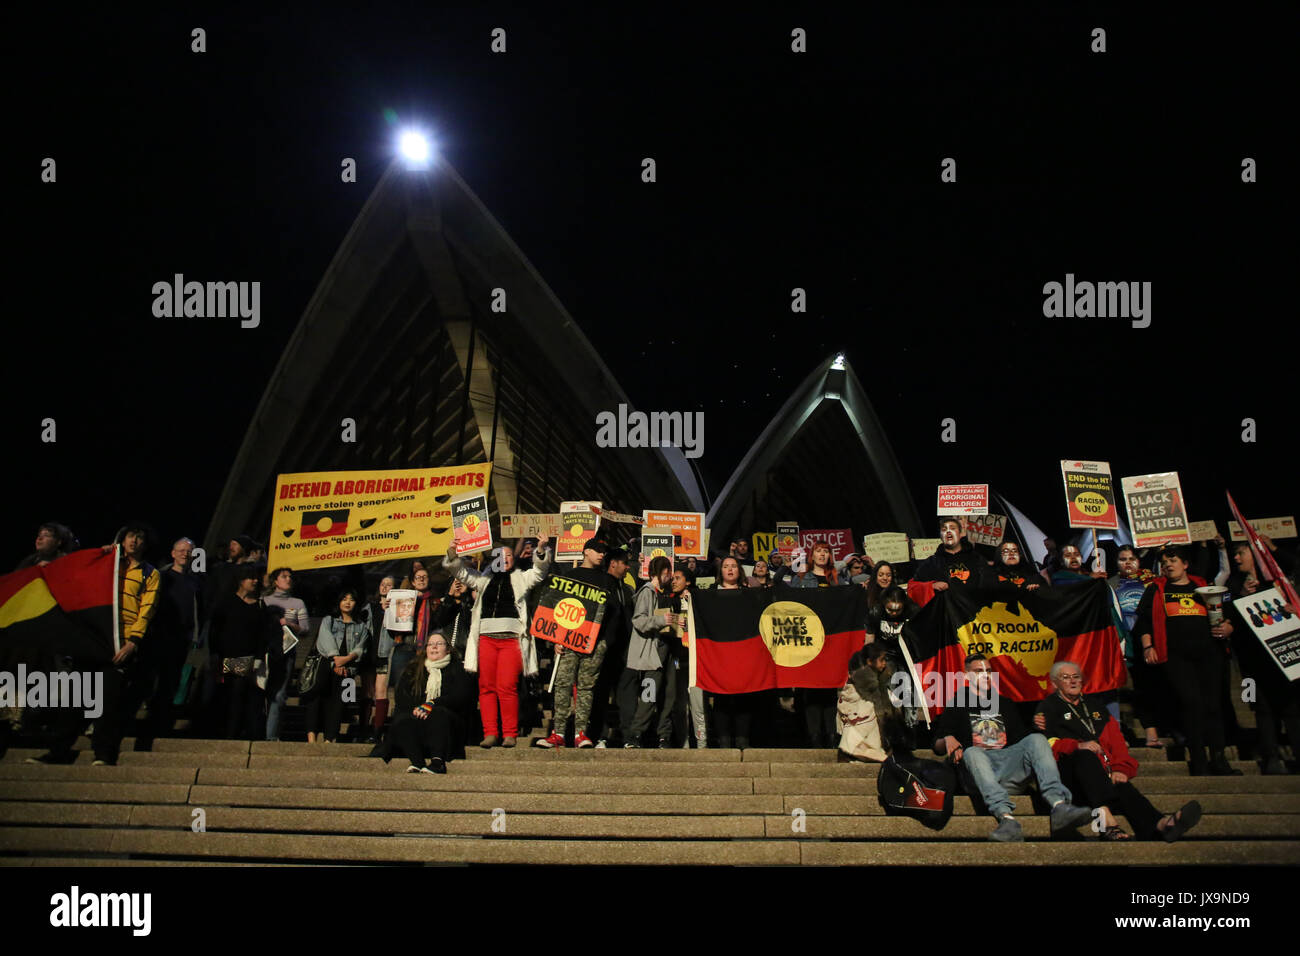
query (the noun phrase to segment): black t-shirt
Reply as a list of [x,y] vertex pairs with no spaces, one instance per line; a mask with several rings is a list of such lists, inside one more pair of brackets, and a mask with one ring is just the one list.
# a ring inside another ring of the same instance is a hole
[[250,604],[235,595],[229,595],[216,606],[212,617],[210,635],[210,647],[220,657],[259,657],[271,651],[273,646],[277,657],[282,647],[282,636],[278,623],[278,608],[275,615],[257,602]]
[[1036,711],[1046,717],[1045,735],[1049,738],[1066,738],[1084,741],[1098,741],[1107,723],[1111,718],[1105,704],[1097,697],[1084,696],[1072,710],[1058,692],[1043,700]]
[[935,723],[935,739],[954,736],[964,748],[975,746],[995,750],[1014,745],[1026,736],[1026,729],[1014,704],[1004,700],[997,713],[969,707],[948,707],[940,714]]
[[[1171,647],[1215,640],[1209,630],[1208,611],[1203,601],[1195,594],[1196,584],[1190,581],[1182,586],[1166,581],[1163,596],[1167,646]],[[1137,609],[1135,629],[1138,635],[1154,634],[1152,619],[1154,602],[1160,597],[1157,586],[1150,586],[1146,590]]]
[[1018,588],[1023,588],[1031,584],[1043,584],[1043,578],[1029,566],[1022,562],[1015,565],[997,564],[990,570],[998,584],[1010,584]]

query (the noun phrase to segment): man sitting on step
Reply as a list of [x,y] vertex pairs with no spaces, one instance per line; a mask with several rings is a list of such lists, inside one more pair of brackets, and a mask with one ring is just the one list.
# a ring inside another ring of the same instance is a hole
[[1031,779],[1037,781],[1039,792],[1051,807],[1051,829],[1053,834],[1080,826],[1093,818],[1090,808],[1072,805],[1070,792],[1061,782],[1050,744],[1041,733],[1027,733],[1013,704],[1000,708],[991,666],[983,654],[975,653],[965,657],[966,685],[959,688],[935,723],[934,751],[951,757],[969,794],[978,792],[998,825],[989,838],[999,842],[1023,842],[1022,826],[1012,815],[1011,791],[1022,792]]
[[1084,795],[1099,814],[1099,829],[1104,839],[1115,841],[1132,839],[1113,819],[1112,809],[1127,818],[1137,839],[1175,841],[1200,820],[1201,806],[1195,799],[1174,814],[1162,815],[1131,781],[1138,773],[1138,763],[1130,754],[1121,730],[1101,699],[1084,696],[1082,668],[1071,661],[1059,661],[1051,667],[1050,677],[1058,692],[1042,702],[1034,718],[1035,727],[1048,736],[1062,779],[1071,789]]

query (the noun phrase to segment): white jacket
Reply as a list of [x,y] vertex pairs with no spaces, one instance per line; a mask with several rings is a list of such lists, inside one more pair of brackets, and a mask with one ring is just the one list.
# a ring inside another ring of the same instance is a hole
[[[527,608],[527,593],[544,580],[551,564],[550,552],[534,552],[532,569],[524,571],[516,567],[510,573],[510,581],[516,601],[516,612],[524,628],[519,640],[524,676],[536,676],[539,671],[538,659]],[[478,673],[478,656],[483,592],[493,575],[469,569],[461,558],[455,554],[454,547],[449,549],[444,567],[469,588],[477,590],[478,596],[474,602],[464,664],[467,672]]]

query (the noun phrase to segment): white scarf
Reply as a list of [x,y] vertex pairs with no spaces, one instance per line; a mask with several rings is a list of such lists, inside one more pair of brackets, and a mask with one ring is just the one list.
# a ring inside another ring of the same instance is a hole
[[426,684],[426,691],[425,700],[431,702],[436,700],[441,695],[442,679],[442,670],[448,666],[453,658],[449,653],[448,655],[436,661],[427,659],[424,662],[428,676]]

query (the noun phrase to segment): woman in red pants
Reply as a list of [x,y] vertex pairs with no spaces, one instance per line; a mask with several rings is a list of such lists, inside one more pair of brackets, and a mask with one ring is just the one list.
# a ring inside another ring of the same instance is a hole
[[534,640],[529,632],[527,592],[544,580],[550,565],[547,535],[539,537],[531,568],[525,571],[515,567],[513,546],[501,545],[499,571],[473,571],[449,548],[445,565],[447,571],[477,593],[473,608],[464,664],[466,671],[478,674],[480,716],[485,735],[479,746],[486,748],[496,746],[515,747],[518,734],[518,686],[520,675],[535,676],[539,670]]

